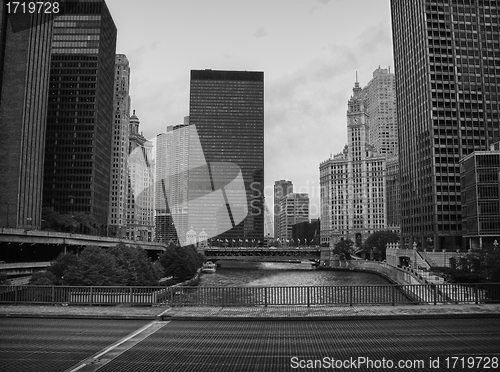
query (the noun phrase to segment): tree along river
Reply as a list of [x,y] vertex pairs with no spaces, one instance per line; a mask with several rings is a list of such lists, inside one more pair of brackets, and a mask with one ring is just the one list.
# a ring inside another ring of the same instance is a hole
[[216,263],[221,265],[214,274],[202,274],[199,286],[207,287],[218,286],[226,287],[229,286],[245,286],[268,287],[293,286],[336,286],[359,285],[382,285],[393,284],[389,281],[381,276],[375,274],[351,271],[331,271],[315,270],[310,263],[283,263],[261,262],[223,261]]

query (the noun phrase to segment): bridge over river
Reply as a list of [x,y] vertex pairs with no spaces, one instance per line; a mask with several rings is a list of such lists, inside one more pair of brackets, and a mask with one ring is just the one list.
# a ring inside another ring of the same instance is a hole
[[318,262],[322,258],[322,254],[329,257],[330,253],[328,249],[322,249],[316,246],[309,247],[290,247],[272,248],[250,247],[222,248],[224,247],[208,247],[203,250],[205,255],[206,259],[214,262],[220,260],[239,260],[261,262],[290,262],[311,261]]

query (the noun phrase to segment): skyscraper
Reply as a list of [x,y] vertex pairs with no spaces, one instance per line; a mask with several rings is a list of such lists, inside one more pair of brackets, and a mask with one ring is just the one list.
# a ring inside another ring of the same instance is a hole
[[188,228],[188,202],[187,198],[188,188],[188,165],[190,129],[187,116],[184,124],[167,127],[167,132],[157,136],[156,162],[155,201],[155,205],[156,213],[155,218],[156,240],[167,243],[171,242],[184,241]]
[[[237,241],[252,240],[263,242],[264,230],[263,186],[264,178],[264,87],[263,72],[202,70],[192,70],[191,75],[190,98],[190,124],[196,127],[206,162],[209,168],[208,172],[189,172],[189,201],[199,198],[206,192],[202,183],[208,178],[211,183],[213,191],[222,190],[226,207],[220,209],[214,218],[220,220],[229,214],[228,232],[218,234],[219,238]],[[230,200],[236,193],[224,188],[231,183],[238,173],[238,169],[231,166],[230,162],[241,170],[246,194],[241,201],[236,194],[235,204]],[[201,216],[205,211],[201,208],[197,211],[189,210],[189,218],[198,218],[209,222],[210,216]],[[190,152],[189,156],[190,162],[195,160]],[[242,222],[238,222],[240,214],[243,214]],[[216,163],[223,167],[218,167]]]
[[282,243],[293,245],[295,244],[290,241],[293,239],[293,231],[292,227],[297,224],[304,222],[309,222],[309,198],[307,193],[289,193],[279,199],[280,205],[279,217],[280,233],[278,237]]
[[499,10],[497,1],[481,1],[457,0],[452,2],[441,0],[391,0],[398,109],[400,171],[401,181],[401,229],[406,245],[416,243],[419,248],[450,248],[455,249],[463,247],[460,187],[460,159],[476,150],[487,150],[490,144],[500,139],[500,96],[498,92],[500,84],[500,44],[498,37]]
[[155,165],[152,159],[153,144],[145,138],[139,130],[140,120],[135,114],[135,110],[130,118],[129,139],[128,174],[127,222],[127,226],[126,237],[131,240],[154,241],[154,185]]
[[165,184],[167,177],[167,133],[161,133],[156,136],[155,161],[156,168],[155,169],[155,213],[154,217],[155,221],[155,241],[168,243],[169,227],[172,223],[171,215],[168,206],[166,194],[166,190],[167,186]]
[[56,18],[54,22],[51,62],[45,155],[43,197],[43,206],[52,208],[61,213],[83,212],[93,215],[103,234],[108,221],[113,123],[113,106],[116,38],[117,30],[104,0],[83,0],[76,3],[68,13]]
[[127,164],[129,140],[130,100],[129,92],[130,78],[130,70],[128,58],[123,54],[117,54],[115,61],[115,70],[114,111],[113,140],[112,161],[110,185],[110,194],[109,223],[110,229],[114,230],[114,235],[121,237],[125,235],[127,222],[126,221],[128,181],[128,168]]
[[398,138],[397,121],[396,100],[395,77],[394,73],[391,73],[389,69],[382,69],[380,67],[373,72],[373,77],[363,89],[362,91],[366,107],[366,111],[369,117],[369,141],[380,155],[391,156],[398,154]]
[[386,163],[385,156],[380,155],[369,142],[369,117],[366,106],[366,101],[359,84],[356,80],[353,90],[353,95],[348,102],[347,120],[348,136],[348,144],[342,152],[320,164],[321,208],[321,243],[326,243],[332,246],[342,238],[347,238],[353,241],[358,248],[371,233],[386,229],[385,180]]
[[2,131],[0,138],[0,166],[2,177],[0,177],[0,227],[25,228],[39,229],[41,225],[43,170],[43,160],[45,145],[45,135],[50,62],[50,53],[52,33],[52,19],[50,14],[38,13],[17,15],[7,14],[3,1],[0,10],[0,127]]
[[369,117],[369,143],[373,145],[376,151],[382,156],[386,156],[386,186],[385,201],[386,205],[387,227],[399,232],[400,224],[400,197],[398,143],[398,131],[395,78],[395,74],[390,72],[390,69],[382,69],[380,67],[373,72],[373,77],[363,89],[362,93],[365,101],[366,111]]
[[293,192],[293,183],[288,180],[279,180],[275,181],[274,188],[274,238],[280,238],[280,224],[279,220],[280,216],[280,207],[281,209],[280,200],[281,198]]

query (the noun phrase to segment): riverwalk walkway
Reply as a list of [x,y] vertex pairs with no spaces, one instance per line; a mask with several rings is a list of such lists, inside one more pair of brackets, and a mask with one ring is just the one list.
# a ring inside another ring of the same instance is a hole
[[259,306],[251,307],[184,307],[146,306],[82,306],[40,305],[0,305],[0,317],[22,317],[119,319],[204,320],[230,319],[245,320],[261,320],[265,319],[280,320],[320,319],[337,320],[368,318],[401,318],[405,317],[414,318],[439,317],[500,317],[500,304],[441,304],[443,305],[359,306],[277,306],[263,307]]

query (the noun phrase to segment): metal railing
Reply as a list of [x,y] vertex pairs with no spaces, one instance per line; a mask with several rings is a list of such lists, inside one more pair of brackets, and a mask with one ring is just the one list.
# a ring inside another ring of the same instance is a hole
[[88,305],[114,305],[119,304],[142,305],[199,306],[252,306],[301,305],[309,306],[326,305],[332,306],[420,304],[473,303],[500,303],[500,282],[492,284],[417,284],[399,285],[339,286],[251,287],[104,287],[36,286],[0,286],[0,303],[38,303]]

